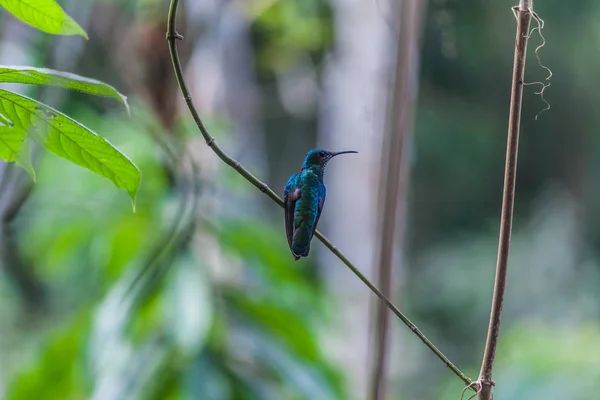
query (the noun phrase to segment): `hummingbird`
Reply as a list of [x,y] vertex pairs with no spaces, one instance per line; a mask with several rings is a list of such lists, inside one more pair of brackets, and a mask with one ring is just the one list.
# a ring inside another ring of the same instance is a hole
[[322,212],[326,197],[326,188],[323,181],[327,163],[334,157],[341,154],[358,153],[357,151],[345,151],[333,152],[317,148],[309,151],[305,157],[301,171],[291,176],[288,180],[284,190],[284,205],[286,234],[290,249],[296,261],[309,255],[310,244]]

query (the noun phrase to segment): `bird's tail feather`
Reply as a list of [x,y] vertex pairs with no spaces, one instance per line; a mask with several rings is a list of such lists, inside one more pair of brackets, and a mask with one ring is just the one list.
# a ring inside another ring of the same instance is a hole
[[295,232],[292,242],[292,251],[295,256],[304,257],[308,256],[312,237],[312,230],[310,230],[305,227],[299,227]]

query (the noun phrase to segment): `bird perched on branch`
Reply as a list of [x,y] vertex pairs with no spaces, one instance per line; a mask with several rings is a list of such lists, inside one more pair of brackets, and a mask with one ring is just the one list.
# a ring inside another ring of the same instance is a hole
[[292,175],[288,180],[284,192],[284,202],[286,234],[289,246],[296,261],[300,258],[308,256],[311,241],[315,231],[322,211],[326,196],[326,189],[323,180],[327,163],[334,157],[341,154],[358,153],[357,151],[347,151],[333,152],[321,149],[312,149],[307,153],[300,173]]

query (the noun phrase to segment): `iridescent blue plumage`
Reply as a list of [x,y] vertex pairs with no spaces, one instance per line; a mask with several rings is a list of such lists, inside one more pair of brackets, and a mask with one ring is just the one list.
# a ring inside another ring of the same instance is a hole
[[313,149],[306,154],[301,172],[293,175],[289,178],[284,191],[284,203],[286,234],[290,248],[294,256],[295,260],[308,255],[311,241],[315,231],[322,211],[326,196],[326,188],[323,181],[326,166],[329,160],[338,154],[357,153],[353,151],[332,152],[320,149]]

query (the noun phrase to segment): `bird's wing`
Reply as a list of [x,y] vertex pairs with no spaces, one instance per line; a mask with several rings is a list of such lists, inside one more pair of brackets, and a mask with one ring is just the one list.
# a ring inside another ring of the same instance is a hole
[[312,233],[311,238],[316,230],[318,222],[322,212],[325,201],[326,195],[326,189],[324,185],[321,185],[319,189],[318,210],[313,229]]
[[296,202],[301,196],[301,190],[297,186],[294,179],[292,177],[286,186],[284,192],[284,203],[285,221],[286,235],[290,249],[292,249],[292,241],[294,234],[295,229],[294,216]]

